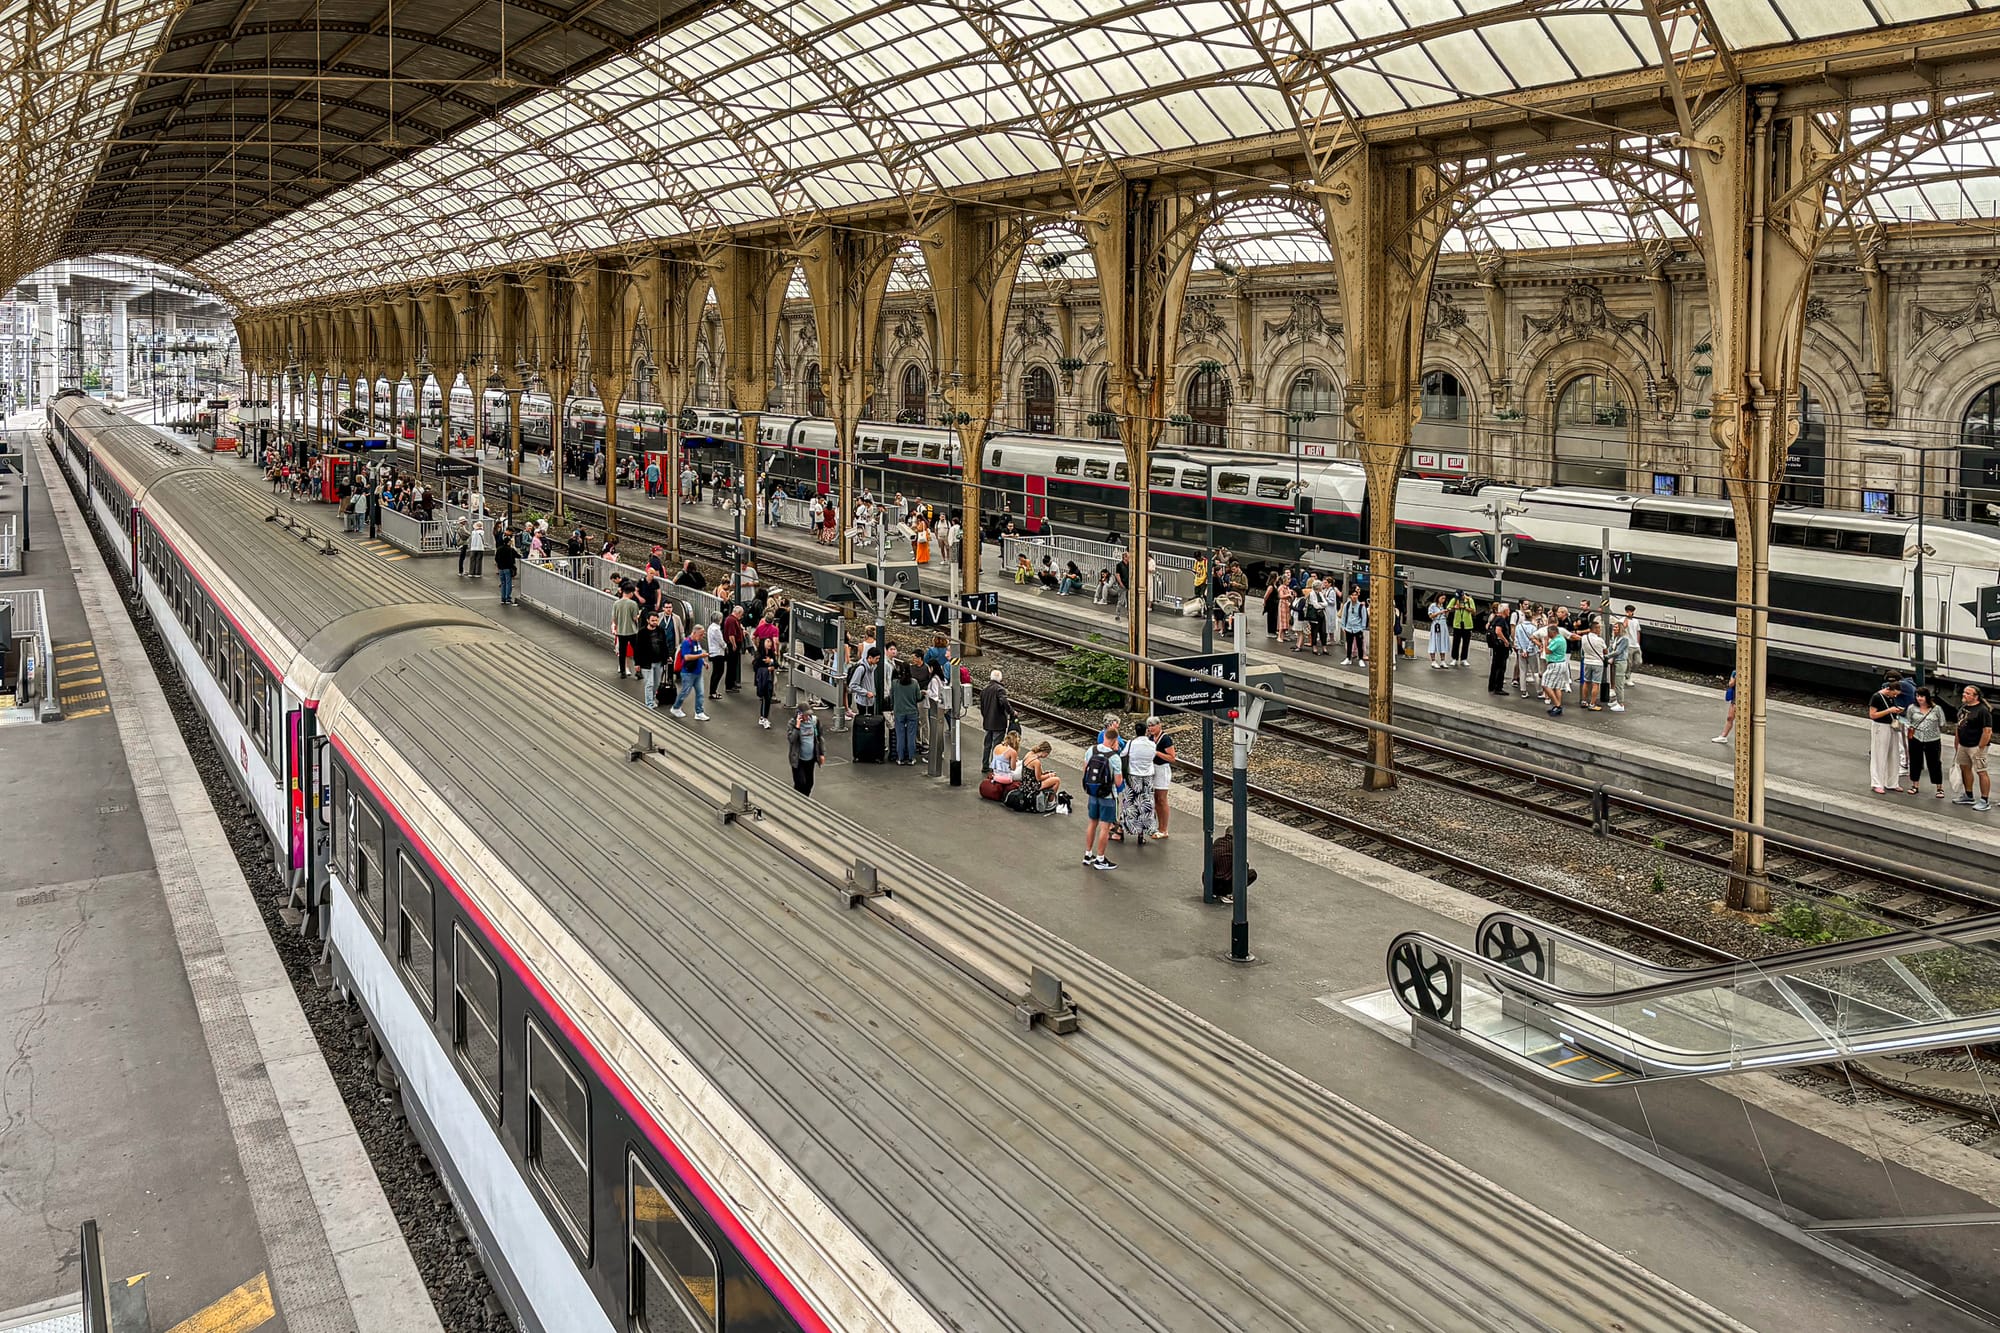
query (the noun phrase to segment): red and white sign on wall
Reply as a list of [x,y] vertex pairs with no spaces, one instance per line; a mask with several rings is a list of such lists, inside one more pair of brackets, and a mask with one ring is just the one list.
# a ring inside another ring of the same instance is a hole
[[1413,450],[1410,455],[1412,471],[1421,474],[1439,473],[1464,474],[1470,469],[1467,456],[1428,450]]

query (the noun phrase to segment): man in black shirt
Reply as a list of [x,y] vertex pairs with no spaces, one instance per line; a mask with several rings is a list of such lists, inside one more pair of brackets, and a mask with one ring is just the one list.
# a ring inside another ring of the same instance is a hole
[[[1991,776],[1987,769],[1987,750],[1992,738],[1992,712],[1978,687],[1967,684],[1962,691],[1962,703],[1955,734],[1957,764],[1964,790],[1955,802],[1982,811],[1990,810]],[[1973,796],[1975,775],[1977,779],[1977,797]]]
[[1512,618],[1508,605],[1503,602],[1495,602],[1487,616],[1485,633],[1491,656],[1489,670],[1488,693],[1503,696],[1506,692],[1503,684],[1504,676],[1513,656],[1512,635]]

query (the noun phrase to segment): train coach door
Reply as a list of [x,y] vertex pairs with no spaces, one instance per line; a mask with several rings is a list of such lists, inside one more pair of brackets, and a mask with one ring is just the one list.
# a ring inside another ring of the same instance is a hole
[[[1946,666],[1951,656],[1950,632],[1952,624],[1948,574],[1941,576],[1926,569],[1924,576],[1922,623],[1925,630],[1921,644],[1924,660],[1933,668]],[[1904,655],[1907,660],[1915,661],[1919,645],[1915,633],[1904,635]],[[1914,626],[1917,622],[1912,614],[1911,599],[1907,592],[1904,601],[1904,624]],[[1916,579],[1912,567],[1911,582]]]
[[1024,531],[1031,536],[1043,533],[1046,523],[1047,481],[1043,475],[1030,474],[1025,478],[1024,493]]

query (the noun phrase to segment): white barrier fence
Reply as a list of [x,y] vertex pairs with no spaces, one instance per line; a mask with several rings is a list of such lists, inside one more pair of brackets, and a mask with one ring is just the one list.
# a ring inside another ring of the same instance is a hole
[[[1100,572],[1114,572],[1117,561],[1128,554],[1125,546],[1075,537],[1045,536],[1002,538],[999,576],[1014,577],[1020,558],[1024,554],[1038,577],[1045,555],[1060,576],[1073,560],[1083,575],[1082,595],[1095,596]],[[1150,596],[1151,604],[1179,610],[1195,598],[1193,558],[1171,554],[1154,555],[1155,572]]]
[[21,570],[21,551],[18,534],[18,516],[13,514],[0,516],[0,573],[15,573]]

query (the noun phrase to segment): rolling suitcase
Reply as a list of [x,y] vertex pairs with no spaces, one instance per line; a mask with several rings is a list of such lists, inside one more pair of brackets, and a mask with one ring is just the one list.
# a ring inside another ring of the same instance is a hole
[[886,741],[886,726],[883,717],[877,713],[867,713],[855,717],[853,724],[853,757],[855,763],[885,763],[887,758]]

